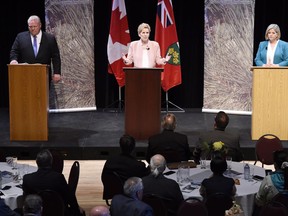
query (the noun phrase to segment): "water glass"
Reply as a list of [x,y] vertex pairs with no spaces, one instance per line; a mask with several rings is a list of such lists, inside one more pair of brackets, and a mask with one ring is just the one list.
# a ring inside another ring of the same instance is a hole
[[226,156],[227,168],[230,172],[232,168],[232,157],[230,156]]
[[206,157],[205,156],[201,156],[200,159],[200,168],[202,169],[206,169]]
[[248,181],[251,182],[253,181],[254,173],[254,166],[250,165],[250,170],[249,177]]
[[179,185],[184,185],[190,182],[190,168],[188,164],[187,165],[185,164],[181,164],[178,166],[177,175],[177,181]]
[[16,156],[13,156],[12,159],[12,167],[13,171],[15,169],[17,169],[17,160],[18,160]]

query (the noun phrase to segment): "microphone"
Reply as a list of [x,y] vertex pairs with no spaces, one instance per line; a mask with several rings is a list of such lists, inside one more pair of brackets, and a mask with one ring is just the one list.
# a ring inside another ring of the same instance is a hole
[[265,49],[267,50],[267,45]]
[[146,50],[150,50],[150,48],[148,47],[146,47]]

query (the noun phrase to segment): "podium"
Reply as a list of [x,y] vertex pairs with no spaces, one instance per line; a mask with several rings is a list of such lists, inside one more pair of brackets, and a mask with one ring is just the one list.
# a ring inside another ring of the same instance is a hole
[[10,140],[19,141],[48,141],[48,124],[49,102],[49,93],[48,66],[39,64],[8,64],[9,82],[9,98],[10,130]]
[[123,69],[125,73],[126,84],[125,85],[125,133],[133,137],[137,140],[143,140],[147,139],[151,136],[160,132],[161,128],[161,73],[163,70],[163,68],[139,68],[125,67]]
[[251,69],[253,73],[253,82],[252,105],[252,119],[251,132],[252,140],[258,140],[262,135],[270,133],[278,136],[280,140],[288,140],[288,73],[288,67],[252,67]]

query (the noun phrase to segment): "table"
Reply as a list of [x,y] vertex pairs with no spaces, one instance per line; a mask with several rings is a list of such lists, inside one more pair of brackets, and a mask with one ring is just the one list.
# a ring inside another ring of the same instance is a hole
[[[21,204],[21,198],[23,194],[22,185],[22,178],[20,178],[17,182],[13,181],[13,176],[12,174],[16,171],[12,169],[12,167],[5,162],[0,162],[0,169],[2,173],[2,188],[0,191],[4,194],[0,197],[4,199],[6,204],[13,210],[18,207],[22,207]],[[17,169],[19,173],[20,177],[27,173],[35,172],[37,169],[37,167],[26,164],[17,163]],[[2,189],[6,186],[11,186],[11,188],[6,190]]]
[[[255,181],[257,180],[249,181],[244,179],[244,163],[240,162],[232,162],[231,166],[233,171],[239,172],[240,174],[236,176],[232,175],[231,177],[236,178],[240,180],[240,185],[236,185],[237,191],[235,197],[236,203],[240,205],[244,212],[244,216],[251,216],[253,212],[254,198],[255,194],[257,193],[261,183],[261,181]],[[204,178],[209,177],[212,173],[209,166],[205,169],[201,169],[199,164],[196,168],[190,168],[190,179],[193,183],[193,178],[196,183],[201,183],[200,179]],[[184,185],[180,185],[181,190],[184,198],[185,199],[189,197],[195,197],[201,199],[203,199],[199,192],[200,186],[195,185],[196,189],[191,192],[183,192],[183,188],[190,184],[188,183]],[[254,170],[254,175],[265,177],[265,169],[261,167],[256,166],[249,164],[250,168]],[[176,177],[177,170],[173,170],[176,172],[165,177],[169,178],[176,180]],[[167,167],[164,173],[170,171]],[[210,164],[209,160],[206,164]]]

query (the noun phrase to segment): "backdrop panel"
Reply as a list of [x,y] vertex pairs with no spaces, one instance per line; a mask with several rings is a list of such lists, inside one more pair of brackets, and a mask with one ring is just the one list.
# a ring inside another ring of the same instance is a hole
[[251,113],[252,83],[252,75],[250,69],[253,64],[253,44],[254,22],[254,12],[255,0],[205,0],[205,39],[204,78],[204,90],[203,111],[216,110],[226,110],[234,113],[243,112]]
[[62,80],[60,83],[52,85],[50,91],[50,112],[89,110],[95,110],[96,108],[95,94],[94,63],[94,0],[46,0],[45,3],[46,31],[55,35],[59,46],[62,64]]

